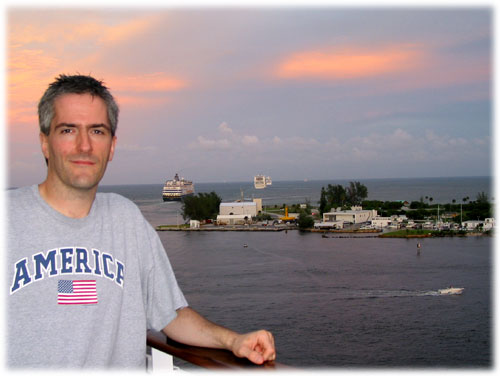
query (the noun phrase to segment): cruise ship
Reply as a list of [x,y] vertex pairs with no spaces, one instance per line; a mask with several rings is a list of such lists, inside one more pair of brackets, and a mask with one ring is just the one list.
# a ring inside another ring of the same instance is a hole
[[189,196],[194,194],[194,184],[190,181],[186,180],[183,178],[179,178],[177,172],[173,180],[167,180],[163,188],[163,194],[162,192],[163,201],[181,201],[184,197]]
[[268,175],[267,177],[263,175],[257,175],[255,176],[254,177],[254,187],[257,189],[262,189],[267,187],[268,186],[272,185],[272,181],[270,177]]

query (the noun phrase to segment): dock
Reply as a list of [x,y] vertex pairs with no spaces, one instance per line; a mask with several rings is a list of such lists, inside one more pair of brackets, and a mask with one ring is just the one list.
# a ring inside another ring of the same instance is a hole
[[[216,231],[228,232],[232,231],[249,232],[278,232],[292,230],[300,230],[298,226],[294,225],[282,225],[275,226],[239,225],[203,225],[199,227],[194,227],[170,225],[164,225],[156,226],[156,231],[190,231],[194,232],[201,231],[211,231],[218,232]],[[382,232],[379,230],[354,230],[350,229],[334,230],[302,229],[302,231],[317,233],[329,234],[333,235],[335,233],[355,235],[358,234],[372,234]]]
[[190,231],[194,232],[205,231],[215,231],[213,232],[222,231],[231,231],[270,232],[276,232],[290,230],[296,230],[299,229],[295,226],[286,227],[284,226],[277,227],[273,226],[266,227],[248,226],[201,226],[198,228],[183,227],[169,226],[157,226],[155,231]]

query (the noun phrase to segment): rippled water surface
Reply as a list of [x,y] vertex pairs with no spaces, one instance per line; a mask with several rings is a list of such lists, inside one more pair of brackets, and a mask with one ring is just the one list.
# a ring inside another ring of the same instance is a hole
[[[249,331],[263,326],[275,334],[280,362],[299,367],[402,367],[406,366],[485,367],[491,364],[490,274],[492,238],[448,238],[423,240],[420,257],[416,252],[416,240],[365,238],[322,238],[317,234],[302,234],[297,231],[275,233],[211,233],[161,232],[160,236],[167,249],[181,287],[191,305],[212,320],[240,331]],[[462,295],[439,296],[437,290],[451,285],[466,288]]]

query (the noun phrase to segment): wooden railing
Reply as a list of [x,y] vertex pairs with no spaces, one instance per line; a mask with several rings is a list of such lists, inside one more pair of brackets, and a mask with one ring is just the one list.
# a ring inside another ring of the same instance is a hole
[[157,350],[164,352],[202,368],[220,370],[241,369],[252,370],[250,369],[278,370],[290,369],[292,368],[281,364],[274,361],[265,363],[262,365],[257,365],[246,359],[236,357],[232,352],[225,350],[205,348],[185,345],[169,339],[161,332],[148,331],[147,338],[147,345]]

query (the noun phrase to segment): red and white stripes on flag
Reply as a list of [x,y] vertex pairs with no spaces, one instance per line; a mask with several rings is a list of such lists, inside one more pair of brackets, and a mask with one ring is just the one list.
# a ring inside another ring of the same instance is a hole
[[98,304],[96,280],[58,280],[58,304],[68,305],[71,304]]

